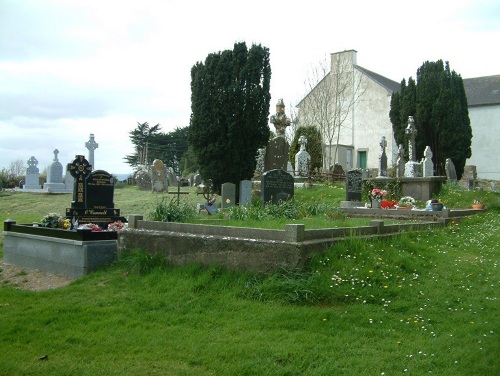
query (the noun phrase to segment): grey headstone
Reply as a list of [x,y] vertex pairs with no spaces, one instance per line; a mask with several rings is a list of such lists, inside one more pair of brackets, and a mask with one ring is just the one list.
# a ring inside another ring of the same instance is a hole
[[453,182],[456,182],[457,180],[457,176],[455,167],[453,161],[449,158],[447,158],[445,162],[445,168],[447,179]]
[[261,178],[261,199],[263,203],[270,203],[276,204],[282,201],[286,201],[292,199],[294,196],[294,180],[292,176],[284,170],[278,169],[274,169],[264,173]]
[[387,142],[385,136],[383,136],[381,141],[380,144],[382,151],[381,149],[381,154],[379,158],[379,172],[378,176],[381,177],[387,177],[387,157],[386,152]]
[[240,206],[244,206],[251,203],[252,199],[252,182],[249,180],[241,180],[239,186],[239,204]]
[[66,188],[62,181],[63,172],[63,168],[62,164],[58,160],[58,154],[59,152],[56,148],[54,151],[54,158],[52,164],[48,166],[47,171],[47,182],[42,187],[50,192],[65,192]]
[[228,208],[235,205],[236,197],[236,185],[233,183],[223,183],[221,187],[221,208],[223,209]]

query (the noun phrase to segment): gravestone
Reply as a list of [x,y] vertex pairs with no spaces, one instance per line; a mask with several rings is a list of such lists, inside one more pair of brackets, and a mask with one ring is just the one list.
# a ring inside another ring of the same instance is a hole
[[267,171],[275,169],[287,170],[288,157],[289,153],[289,145],[284,137],[276,137],[269,141],[266,148],[264,164],[264,171]]
[[306,152],[307,138],[303,135],[301,135],[298,141],[300,145],[300,151],[296,154],[295,159],[295,175],[298,176],[305,177],[309,176],[309,172],[311,160],[311,157],[307,151]]
[[68,192],[72,192],[73,190],[75,180],[74,179],[70,172],[70,163],[67,164],[66,172],[64,178],[64,182],[66,191]]
[[177,186],[179,182],[179,180],[178,180],[174,170],[172,167],[168,167],[166,168],[167,184],[170,186]]
[[164,192],[168,191],[168,185],[166,173],[166,169],[164,163],[160,159],[155,159],[151,167],[151,184],[153,192]]
[[251,204],[252,198],[252,182],[249,180],[241,180],[239,186],[239,204],[240,206],[244,206],[248,204]]
[[256,161],[256,166],[255,173],[259,175],[263,173],[264,171],[266,148],[259,148],[257,152]]
[[423,177],[430,177],[434,176],[434,167],[432,159],[433,154],[430,148],[430,146],[426,146],[426,148],[424,152],[424,157],[422,161],[423,171]]
[[47,169],[47,182],[43,184],[43,188],[48,190],[48,192],[65,192],[65,186],[62,182],[63,169],[62,165],[58,160],[58,153],[59,153],[58,149],[54,149],[54,158],[52,163]]
[[379,172],[378,177],[387,177],[387,157],[386,152],[387,142],[385,136],[383,136],[381,141],[380,144],[382,151],[381,149],[381,154],[379,158]]
[[89,136],[89,142],[88,140],[85,144],[85,146],[89,151],[89,156],[88,160],[93,169],[95,168],[94,159],[94,152],[98,147],[98,143],[95,142],[94,134],[91,133]]
[[41,189],[41,186],[39,181],[40,173],[39,175],[39,170],[37,166],[38,162],[36,158],[34,156],[30,156],[32,157],[26,162],[28,163],[28,167],[26,170],[26,177],[25,184],[23,188],[24,189]]
[[473,190],[476,188],[477,182],[477,173],[476,166],[474,165],[467,165],[465,166],[464,167],[464,171],[462,177],[460,181],[460,185],[469,190]]
[[405,177],[422,177],[422,165],[416,161],[416,154],[415,139],[417,134],[417,130],[415,126],[413,117],[409,115],[408,121],[408,125],[404,133],[408,136],[409,156],[409,161],[405,165]]
[[276,204],[282,201],[286,201],[292,199],[294,196],[294,180],[292,176],[284,170],[278,169],[272,169],[274,170],[266,171],[261,177],[261,201],[264,203],[270,203]]
[[198,173],[197,172],[194,176],[193,181],[193,186],[198,186],[202,183],[202,179],[200,174]]
[[221,187],[221,208],[224,209],[231,207],[235,205],[236,197],[236,185],[233,183],[223,183]]
[[120,210],[114,207],[114,179],[111,173],[101,170],[90,171],[93,169],[83,155],[78,155],[70,165],[70,172],[75,180],[73,199],[71,207],[66,209],[66,217],[72,220],[72,223],[84,224],[93,223],[98,225],[103,229],[107,229],[108,224],[117,221],[126,222],[126,219],[120,215]]
[[455,167],[453,161],[449,158],[447,158],[445,162],[445,168],[447,179],[452,182],[457,182],[457,176]]
[[354,169],[346,172],[346,201],[361,201],[362,185],[362,173],[361,169]]
[[398,150],[397,168],[396,173],[396,177],[400,178],[403,177],[404,177],[405,170],[404,153],[404,149],[403,144],[400,144]]

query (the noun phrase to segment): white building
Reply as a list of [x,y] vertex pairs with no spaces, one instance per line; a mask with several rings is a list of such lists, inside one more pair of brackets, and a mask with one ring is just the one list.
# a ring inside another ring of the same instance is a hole
[[[378,169],[381,151],[380,142],[384,135],[387,141],[388,167],[394,166],[397,160],[398,147],[395,142],[389,115],[392,92],[400,90],[400,84],[392,80],[357,65],[357,53],[354,49],[331,54],[331,67],[324,77],[298,104],[298,124],[315,125],[321,130],[324,144],[324,168],[328,168],[335,163],[341,164],[344,169],[359,168]],[[467,161],[467,165],[476,165],[478,178],[485,179],[500,180],[500,158],[495,150],[500,144],[500,75],[466,79],[463,80],[468,103],[469,113],[473,133],[471,158]],[[333,138],[325,134],[325,123],[335,131]],[[325,105],[328,101],[335,104],[329,108]],[[334,91],[326,96],[326,88]],[[335,87],[342,87],[335,93]]]
[[465,79],[463,81],[468,103],[469,116],[473,133],[472,146],[472,154],[471,158],[467,160],[466,165],[476,165],[478,178],[483,179],[500,180],[500,157],[497,153],[500,145],[500,75],[482,77]]
[[[384,135],[387,141],[386,152],[389,166],[396,163],[398,149],[395,142],[389,115],[391,96],[394,91],[400,90],[400,84],[396,82],[357,65],[357,53],[354,49],[331,54],[331,69],[326,75],[301,101],[297,106],[299,110],[298,115],[299,124],[318,126],[322,134],[324,145],[323,168],[328,168],[337,162],[346,170],[353,168],[378,168],[381,151],[380,143]],[[326,99],[325,93],[328,89],[336,91]],[[327,133],[333,131],[333,137],[329,137]]]

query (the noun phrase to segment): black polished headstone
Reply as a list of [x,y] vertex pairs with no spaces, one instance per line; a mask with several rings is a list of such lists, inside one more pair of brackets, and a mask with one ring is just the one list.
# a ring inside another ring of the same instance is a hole
[[92,171],[85,181],[86,190],[85,194],[86,200],[86,207],[99,209],[108,208],[114,208],[114,204],[113,200],[114,194],[114,180],[112,175],[105,171],[101,170]]
[[355,170],[350,170],[346,172],[346,201],[361,201],[362,181],[362,171],[359,169],[353,169]]
[[263,203],[271,203],[276,204],[282,201],[286,201],[292,199],[294,196],[294,179],[290,174],[283,170],[279,169],[276,169],[265,172],[261,177],[261,199]]

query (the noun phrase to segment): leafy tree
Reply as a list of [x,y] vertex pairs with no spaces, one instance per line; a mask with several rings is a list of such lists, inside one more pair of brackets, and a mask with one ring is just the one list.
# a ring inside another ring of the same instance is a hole
[[147,150],[150,142],[154,136],[159,134],[160,128],[160,124],[150,127],[149,122],[140,123],[138,122],[137,128],[129,132],[131,142],[135,147],[135,153],[131,155],[127,155],[124,159],[133,167],[140,165],[149,164],[150,161],[148,159]]
[[143,123],[138,123],[138,127],[134,130],[129,132],[131,141],[135,145],[136,153],[124,157],[131,166],[135,166],[143,164],[151,164],[154,159],[161,159],[167,167],[172,167],[178,175],[181,171],[181,159],[183,155],[188,149],[188,143],[187,139],[188,131],[188,127],[178,128],[171,132],[167,133],[160,132],[160,125],[158,124],[152,127],[151,128],[147,122]]
[[322,144],[321,133],[317,127],[313,126],[308,126],[306,127],[299,127],[296,129],[294,138],[290,146],[289,160],[290,160],[293,166],[295,166],[295,155],[299,152],[300,148],[299,140],[300,136],[304,135],[307,140],[307,144],[306,149],[311,157],[311,170],[322,167]]
[[200,168],[200,173],[204,179],[212,179],[215,191],[220,192],[221,183],[230,182],[237,184],[241,180],[251,178],[255,170],[257,150],[267,143],[270,131],[268,123],[270,96],[270,82],[271,72],[268,49],[259,45],[253,45],[248,49],[245,42],[235,43],[233,49],[209,54],[204,63],[199,62],[191,68],[191,91],[192,111],[189,129],[189,143],[196,155]]
[[445,160],[450,157],[455,166],[459,180],[463,173],[466,160],[471,156],[472,129],[470,125],[466,95],[461,76],[454,71],[450,71],[449,63],[444,64],[441,59],[436,62],[426,61],[417,71],[417,77],[416,82],[410,77],[407,84],[404,79],[401,84],[402,88],[400,93],[392,93],[390,117],[397,144],[407,145],[407,141],[404,132],[407,126],[408,116],[413,116],[417,130],[416,145],[416,152],[417,160],[422,159],[426,145],[430,147],[433,153],[433,160],[436,173],[444,174]]

